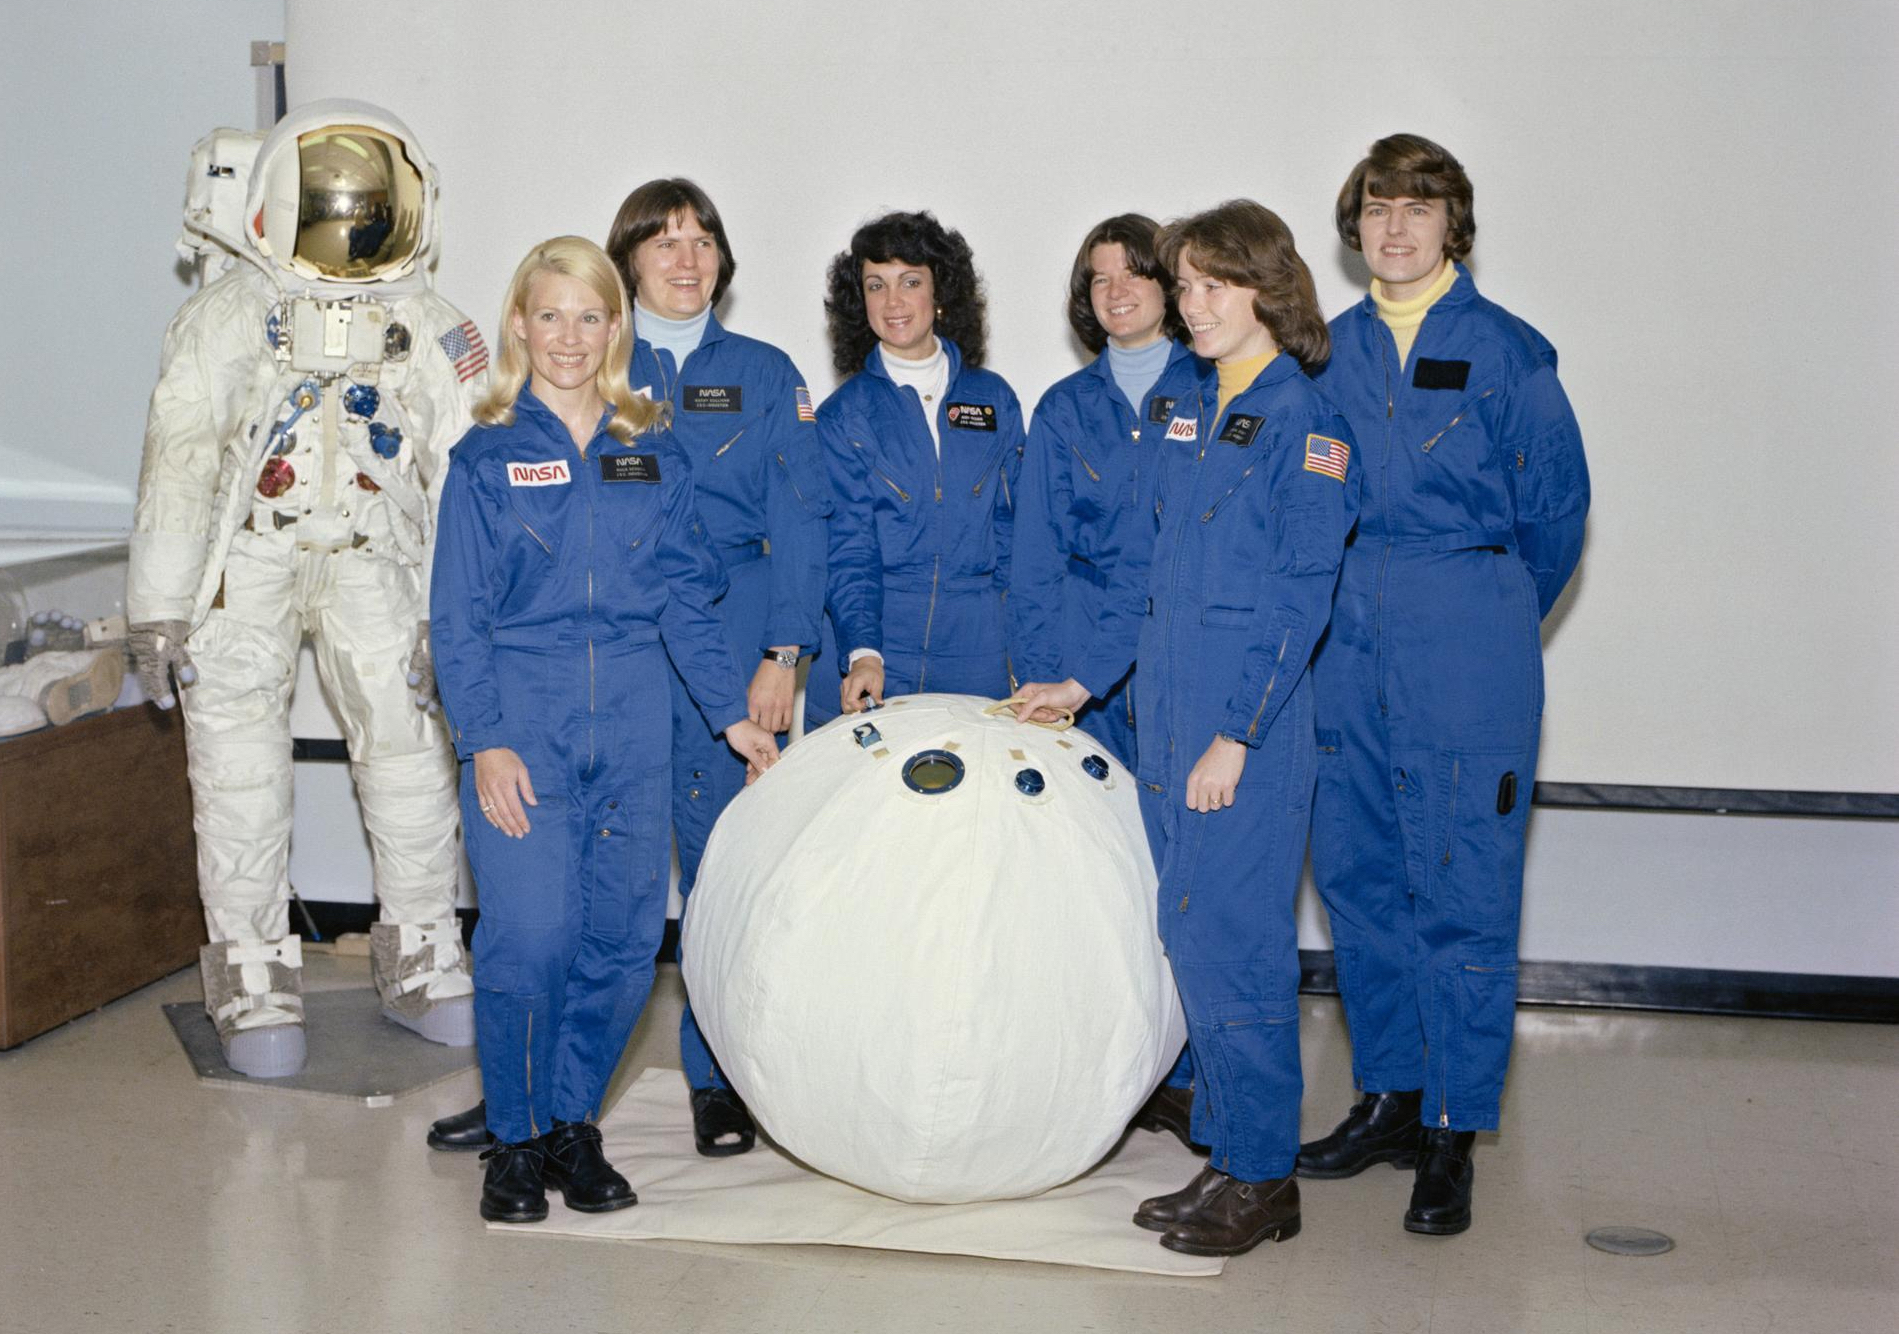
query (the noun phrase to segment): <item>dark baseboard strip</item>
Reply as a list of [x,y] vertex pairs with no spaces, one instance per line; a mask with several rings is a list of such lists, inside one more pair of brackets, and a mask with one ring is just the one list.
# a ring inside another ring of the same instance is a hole
[[[1704,1014],[1887,1023],[1899,1023],[1899,979],[1891,978],[1526,960],[1519,965],[1519,1004],[1563,1007],[1628,1009]],[[1332,952],[1301,950],[1301,991],[1309,994],[1338,994]]]
[[[1586,963],[1525,961],[1520,965],[1519,1004],[1887,1023],[1899,1023],[1899,979]],[[345,932],[367,932],[377,913],[376,904],[307,901],[303,906],[324,940]],[[1301,950],[1301,991],[1306,994],[1337,995],[1336,973],[1331,951]],[[662,961],[676,961],[680,924],[669,918],[657,957]],[[472,909],[458,909],[465,940],[471,937],[478,912]],[[304,920],[293,907],[293,925],[301,927]]]
[[1891,820],[1899,818],[1899,794],[1873,793],[1725,789],[1536,782],[1532,802],[1541,807],[1748,815],[1778,815]]

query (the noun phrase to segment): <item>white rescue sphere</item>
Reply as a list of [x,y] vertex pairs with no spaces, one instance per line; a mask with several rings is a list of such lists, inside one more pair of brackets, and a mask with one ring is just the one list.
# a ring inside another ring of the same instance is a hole
[[683,970],[694,1012],[725,1073],[768,1133],[787,1151],[824,1173],[904,1201],[953,1202],[1032,1195],[1075,1177],[1100,1161],[1174,1062],[1184,1038],[1183,1014],[1156,932],[1156,882],[1132,776],[1080,729],[1056,732],[984,714],[990,700],[918,694],[865,714],[843,716],[789,747],[778,764],[732,802],[712,832],[684,920]]

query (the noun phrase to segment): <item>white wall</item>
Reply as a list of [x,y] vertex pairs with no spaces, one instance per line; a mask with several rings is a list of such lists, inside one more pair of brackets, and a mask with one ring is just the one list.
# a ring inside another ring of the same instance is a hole
[[[1063,278],[1077,238],[1102,215],[1136,206],[1166,217],[1245,193],[1281,211],[1301,241],[1328,311],[1362,295],[1361,266],[1333,237],[1329,210],[1344,173],[1375,136],[1409,127],[1453,145],[1478,183],[1478,282],[1552,337],[1589,446],[1597,496],[1582,573],[1551,634],[1543,776],[1569,782],[1899,792],[1899,693],[1883,686],[1899,648],[1899,607],[1888,543],[1899,522],[1899,452],[1891,449],[1886,385],[1899,356],[1890,219],[1899,215],[1899,7],[1886,0],[1834,0],[1793,11],[1770,1],[1361,0],[1356,5],[1108,0],[1085,7],[997,0],[695,4],[574,0],[535,24],[513,0],[429,0],[396,8],[370,0],[288,4],[291,96],[371,95],[394,105],[422,136],[446,181],[441,289],[491,329],[504,280],[528,245],[556,231],[602,234],[624,190],[653,174],[691,173],[718,199],[741,263],[731,322],[786,347],[818,388],[830,383],[819,305],[824,265],[861,219],[888,206],[929,206],[968,235],[990,287],[993,363],[1029,401],[1076,364],[1061,314]],[[366,50],[354,14],[384,39]]]
[[[1246,192],[1282,210],[1303,242],[1329,309],[1349,299],[1360,276],[1327,236],[1330,190],[1370,138],[1403,126],[1439,136],[1459,151],[1479,183],[1479,282],[1554,338],[1590,444],[1598,495],[1580,589],[1552,640],[1547,779],[1706,782],[1669,758],[1678,751],[1718,765],[1719,782],[1895,791],[1892,662],[1894,458],[1876,402],[1895,363],[1893,212],[1895,6],[1837,2],[1789,16],[1763,0],[1672,7],[1366,3],[1329,14],[1304,5],[1095,6],[1086,20],[1017,4],[699,6],[682,40],[675,8],[584,0],[560,12],[598,40],[531,31],[518,5],[293,3],[288,14],[292,98],[344,94],[386,102],[415,126],[446,173],[443,291],[490,327],[506,273],[527,243],[560,229],[600,233],[626,188],[657,173],[694,174],[720,199],[743,266],[726,317],[791,349],[818,389],[830,382],[817,300],[823,262],[860,219],[884,206],[930,206],[969,233],[993,293],[994,361],[1028,398],[1076,363],[1058,309],[1072,242],[1098,216],[1131,206],[1166,215]],[[188,147],[212,125],[255,123],[248,43],[284,32],[278,0],[209,0],[136,7],[77,0],[53,9],[11,6],[0,60],[9,309],[0,394],[0,482],[60,465],[129,499],[162,327],[189,292],[171,253]],[[1524,957],[1899,976],[1899,824],[1542,810],[1533,822]],[[312,898],[367,900],[367,859],[343,766],[301,765],[293,877]],[[1362,65],[1390,33],[1424,42],[1426,79]],[[44,587],[69,599],[116,583],[86,561],[41,567]],[[1088,109],[1126,88],[1151,92],[1146,111],[1105,129]],[[659,119],[671,98],[700,82],[717,90],[686,131]],[[1239,108],[1226,137],[1174,127],[1218,104]],[[1165,132],[1165,153],[1133,158],[1116,135]],[[298,734],[336,735],[306,687]],[[1308,899],[1301,941],[1326,943]]]

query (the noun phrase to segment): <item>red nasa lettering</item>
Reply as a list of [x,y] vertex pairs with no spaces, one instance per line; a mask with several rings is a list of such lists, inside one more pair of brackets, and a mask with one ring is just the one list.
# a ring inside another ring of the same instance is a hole
[[568,484],[572,480],[567,464],[562,459],[536,462],[509,462],[506,467],[511,486],[539,486]]
[[1189,417],[1175,417],[1169,424],[1166,435],[1169,439],[1191,442],[1197,439],[1197,419]]

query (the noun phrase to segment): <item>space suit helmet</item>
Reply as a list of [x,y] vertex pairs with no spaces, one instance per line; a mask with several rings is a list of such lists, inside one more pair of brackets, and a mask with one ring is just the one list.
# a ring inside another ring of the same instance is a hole
[[410,131],[390,113],[365,103],[333,100],[307,104],[286,116],[263,143],[251,181],[247,237],[262,255],[301,278],[324,283],[362,284],[395,282],[419,271],[433,245],[435,176]]

